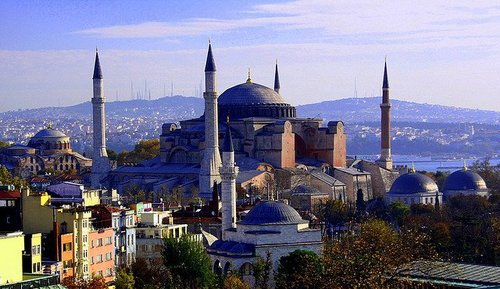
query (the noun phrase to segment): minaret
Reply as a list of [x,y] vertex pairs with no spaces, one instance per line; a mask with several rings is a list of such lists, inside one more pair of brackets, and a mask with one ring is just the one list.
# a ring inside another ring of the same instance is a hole
[[199,183],[200,191],[200,195],[209,199],[212,193],[214,182],[219,183],[220,181],[219,169],[221,165],[221,160],[218,142],[218,95],[216,91],[216,69],[215,62],[213,57],[211,44],[209,43],[207,59],[205,69],[205,91],[203,95],[205,100],[205,110],[204,114],[205,128],[205,146],[203,154],[203,158],[201,163]]
[[376,161],[380,166],[389,170],[392,170],[391,146],[390,131],[390,113],[391,105],[389,99],[389,88],[387,70],[387,65],[385,61],[383,84],[382,88],[383,92],[382,99],[382,103],[380,104],[381,112],[381,152],[380,159]]
[[222,165],[220,168],[220,174],[222,179],[221,184],[222,215],[222,240],[226,240],[226,230],[236,227],[236,179],[239,169],[235,164],[234,157],[234,150],[231,133],[229,122],[229,116],[226,125],[226,133],[225,133],[222,151]]
[[93,77],[93,96],[92,100],[93,112],[93,154],[92,158],[93,160],[91,172],[91,186],[95,188],[100,187],[102,179],[107,176],[110,169],[110,166],[107,154],[106,148],[105,125],[106,127],[104,104],[105,102],[102,73],[97,48],[96,50],[96,54]]
[[280,87],[279,75],[278,70],[278,64],[276,60],[275,72],[274,87],[274,91],[278,93],[279,93]]

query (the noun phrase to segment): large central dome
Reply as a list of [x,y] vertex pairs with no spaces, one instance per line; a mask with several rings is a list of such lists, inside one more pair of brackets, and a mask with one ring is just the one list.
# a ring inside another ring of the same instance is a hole
[[292,117],[296,117],[296,111],[294,107],[286,103],[280,94],[271,88],[255,83],[248,79],[247,82],[231,87],[221,94],[218,101],[219,119],[226,119],[226,116],[230,116],[231,119],[238,119],[250,117],[283,118]]
[[262,85],[255,83],[251,82],[247,82],[232,87],[226,90],[219,98],[219,105],[247,105],[270,104],[286,104],[281,96],[276,92],[272,89]]

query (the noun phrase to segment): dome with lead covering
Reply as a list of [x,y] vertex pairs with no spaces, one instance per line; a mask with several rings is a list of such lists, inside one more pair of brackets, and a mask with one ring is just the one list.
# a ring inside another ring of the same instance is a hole
[[64,138],[68,136],[66,135],[60,131],[51,128],[48,128],[44,129],[35,134],[34,138]]
[[444,183],[443,187],[443,191],[448,191],[453,190],[457,191],[480,190],[488,190],[485,182],[481,176],[475,172],[466,169],[462,169],[454,172],[447,177]]
[[248,79],[247,82],[234,86],[228,89],[221,94],[218,100],[219,114],[219,119],[225,119],[227,115],[232,119],[239,119],[249,117],[262,117],[271,118],[294,117],[296,116],[296,111],[294,107],[286,103],[280,94],[271,88],[255,83]]
[[266,202],[262,202],[260,203],[250,210],[246,216],[239,224],[246,225],[261,225],[284,224],[295,224],[304,223],[308,221],[302,219],[298,212],[295,209],[288,205],[280,202],[270,201]]
[[423,174],[416,172],[409,172],[409,173],[402,175],[395,180],[391,187],[389,194],[407,194],[430,193],[434,193],[438,192],[438,188],[435,182],[429,177]]
[[280,94],[279,94],[272,89],[262,85],[248,81],[247,82],[231,87],[221,94],[218,101],[219,105],[246,105],[269,104],[286,104]]

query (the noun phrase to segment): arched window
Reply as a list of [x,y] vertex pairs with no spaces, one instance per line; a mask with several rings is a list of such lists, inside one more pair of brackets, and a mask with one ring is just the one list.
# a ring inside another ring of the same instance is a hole
[[216,260],[214,264],[213,270],[215,274],[220,275],[222,274],[222,269],[221,264],[219,260]]
[[244,276],[253,275],[253,265],[251,263],[247,262],[240,267],[240,275]]
[[231,273],[232,271],[231,267],[232,267],[230,262],[228,261],[227,261],[224,267],[224,275],[227,275]]

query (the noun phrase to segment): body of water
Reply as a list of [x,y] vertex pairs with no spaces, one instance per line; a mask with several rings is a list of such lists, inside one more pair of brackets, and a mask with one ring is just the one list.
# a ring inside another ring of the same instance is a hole
[[[463,168],[464,160],[465,160],[467,166],[470,167],[474,164],[473,163],[479,160],[484,160],[480,158],[467,158],[463,159],[442,157],[423,157],[407,155],[393,155],[393,166],[407,166],[411,168],[413,163],[416,170],[423,171],[428,171],[432,172],[441,171],[447,171],[452,172]],[[371,161],[375,161],[380,156],[376,155],[364,155],[356,157],[359,158]],[[495,166],[500,165],[500,158],[490,158],[490,165]]]

